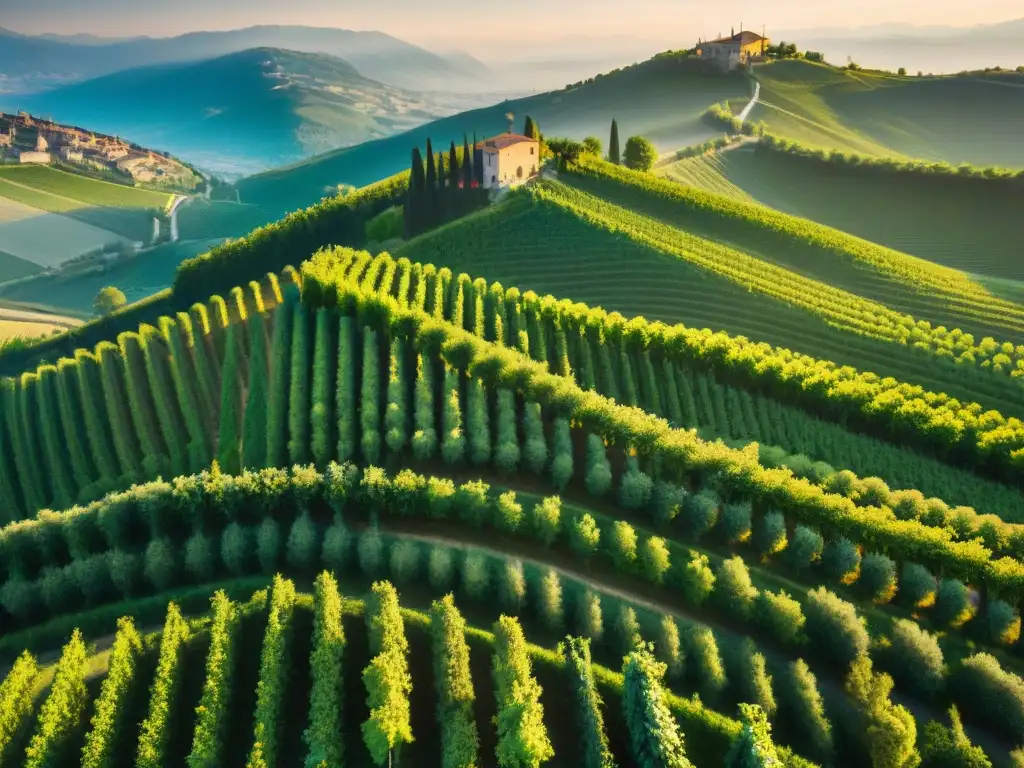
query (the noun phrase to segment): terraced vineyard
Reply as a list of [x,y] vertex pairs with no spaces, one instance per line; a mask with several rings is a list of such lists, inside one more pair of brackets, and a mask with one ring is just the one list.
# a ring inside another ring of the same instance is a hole
[[[815,221],[876,243],[984,278],[1024,279],[1024,271],[1017,256],[1017,242],[1011,222],[1019,197],[984,179],[929,178],[872,171],[796,158],[758,147],[752,147],[678,161],[658,169],[658,174],[682,183],[750,202],[759,202],[783,212]],[[973,214],[966,219],[955,214],[968,200]]]
[[[930,751],[946,706],[959,705],[971,736],[1000,762],[1015,748],[1024,718],[1017,605],[1024,588],[1020,527],[804,462],[796,475],[760,465],[757,452],[735,450],[671,425],[700,425],[711,435],[750,438],[761,430],[804,446],[799,417],[745,386],[721,387],[707,372],[768,350],[710,335],[620,319],[406,261],[341,250],[321,253],[302,267],[219,299],[9,384],[4,391],[0,486],[8,515],[27,518],[0,531],[0,603],[13,633],[0,639],[0,657],[13,664],[3,685],[16,706],[0,730],[0,758],[74,762],[78,750],[151,764],[296,764],[308,757],[329,764],[426,764],[440,755],[495,755],[498,765],[577,765],[581,743],[626,765],[646,748],[709,767],[765,738],[766,716],[785,764],[804,765],[789,749],[812,759],[866,765],[865,722],[899,723],[899,749]],[[72,635],[47,689],[33,659],[13,655],[23,646],[42,651],[77,625],[107,636],[122,604],[142,621],[184,585],[283,572],[303,583],[324,567],[361,595],[370,581],[389,578],[421,608],[453,588],[472,621],[495,631],[467,630],[452,601],[434,602],[430,615],[401,612],[392,587],[374,585],[362,624],[359,603],[337,599],[330,577],[318,577],[312,600],[277,578],[268,594],[215,597],[210,618],[184,621],[172,607],[163,634],[148,636],[124,622],[109,654],[89,660],[81,635]],[[829,402],[775,378],[770,388],[805,406]],[[928,433],[907,420],[901,439],[927,445]],[[755,366],[742,380],[755,389],[773,375]],[[465,659],[468,641],[469,684],[463,666],[435,667],[432,658]],[[924,460],[906,452],[908,477],[924,476]],[[1000,699],[999,716],[978,717],[982,699]],[[848,676],[884,693],[870,697],[844,685]],[[899,704],[887,695],[888,674],[895,676]],[[80,506],[107,490],[147,482]],[[524,646],[523,629],[549,650]],[[122,695],[147,704],[118,708]],[[68,512],[36,514],[46,504]]]

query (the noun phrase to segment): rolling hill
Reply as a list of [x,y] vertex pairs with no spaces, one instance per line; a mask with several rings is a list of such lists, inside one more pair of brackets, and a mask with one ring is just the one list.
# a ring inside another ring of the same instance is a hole
[[474,133],[481,138],[507,130],[506,113],[511,111],[519,121],[528,115],[538,122],[543,133],[580,138],[593,134],[606,143],[611,120],[617,118],[623,138],[642,133],[665,151],[706,139],[712,132],[698,120],[710,103],[745,98],[749,93],[747,81],[742,75],[724,76],[703,74],[696,62],[668,53],[642,63],[593,78],[579,86],[509,101],[435,121],[399,135],[315,157],[298,164],[241,180],[238,185],[243,202],[255,204],[279,214],[311,204],[336,190],[340,183],[362,186],[407,168],[412,147],[425,145],[428,136],[439,149]]
[[1024,75],[996,73],[938,77],[902,77],[860,71],[854,72],[804,61],[784,61],[756,67],[755,75],[762,85],[761,100],[749,119],[766,123],[770,132],[809,145],[879,156],[899,156],[961,164],[1024,167],[1024,145],[1019,139],[1019,126],[1024,123]]
[[350,146],[400,132],[452,111],[440,99],[380,83],[361,74],[351,63],[337,57],[266,48],[257,48],[198,63],[155,66],[129,70],[18,100],[19,108],[110,133],[126,135],[143,144],[160,147],[221,175],[240,175],[291,162],[338,146]]
[[884,172],[780,154],[760,146],[748,146],[706,156],[684,159],[660,167],[656,172],[678,182],[741,199],[756,201],[793,215],[810,219],[891,248],[989,279],[1024,281],[1015,213],[1020,210],[1024,190],[990,180]]
[[258,26],[222,32],[196,32],[169,38],[139,38],[121,41],[90,41],[86,43],[27,36],[0,29],[0,70],[7,78],[6,90],[24,93],[144,66],[205,60],[260,47],[268,47],[332,55],[344,58],[368,77],[397,86],[418,89],[457,90],[482,88],[479,77],[486,72],[482,65],[450,60],[380,32],[294,26]]

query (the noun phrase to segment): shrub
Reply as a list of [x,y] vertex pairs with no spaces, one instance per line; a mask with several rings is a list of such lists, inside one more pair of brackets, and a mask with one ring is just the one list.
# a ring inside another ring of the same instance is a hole
[[516,500],[516,495],[514,491],[507,491],[498,496],[495,502],[494,512],[496,525],[501,531],[514,532],[519,529],[523,516],[522,506]]
[[603,438],[595,434],[588,434],[587,442],[585,485],[589,494],[599,497],[606,495],[611,489],[613,481],[611,466],[606,456],[606,450]]
[[736,667],[737,677],[734,681],[738,689],[738,694],[741,701],[753,703],[760,707],[768,716],[774,716],[777,707],[772,687],[772,677],[767,673],[765,658],[750,638],[745,638],[737,650]]
[[497,427],[495,454],[495,463],[503,472],[510,473],[514,472],[518,466],[521,456],[518,438],[518,433],[515,394],[512,390],[503,388],[498,390]]
[[754,544],[756,549],[762,556],[767,557],[777,554],[785,549],[788,543],[785,519],[781,512],[774,511],[764,514],[754,530]]
[[276,572],[281,554],[281,544],[280,525],[273,517],[265,517],[257,530],[257,538],[256,545],[258,561],[262,572],[267,575],[271,575]]
[[661,584],[671,565],[669,550],[663,538],[650,535],[641,546],[639,556],[641,574],[649,581],[656,584]]
[[733,743],[726,757],[725,768],[745,768],[749,765],[758,768],[780,765],[780,761],[774,744],[771,738],[771,727],[762,708],[756,704],[740,703],[739,708],[743,728],[739,736]]
[[701,605],[713,591],[716,581],[715,575],[710,566],[708,556],[696,552],[692,552],[689,559],[679,572],[678,581],[687,602],[697,606]]
[[944,689],[947,671],[942,651],[935,636],[924,630],[915,622],[903,619],[899,619],[894,622],[886,653],[891,660],[891,667],[896,680],[903,680],[920,692],[927,694],[935,694]]
[[968,588],[961,582],[955,579],[945,579],[940,584],[936,596],[936,600],[933,612],[933,617],[938,624],[959,628],[973,617],[975,609],[971,601]]
[[527,401],[524,405],[523,419],[524,447],[523,455],[527,465],[535,474],[542,475],[547,467],[549,456],[545,437],[541,406],[535,402]]
[[552,480],[559,491],[563,491],[573,476],[573,449],[569,421],[563,418],[556,418],[553,423],[553,456],[551,470]]
[[626,510],[638,510],[646,507],[650,500],[654,484],[650,477],[641,471],[636,458],[630,455],[627,459],[627,468],[620,481],[619,496],[620,503]]
[[1024,730],[1024,682],[1016,675],[1003,669],[994,657],[985,653],[978,653],[964,660],[960,668],[951,681],[950,690],[959,705],[969,711],[984,712],[987,723],[1007,738],[1016,740]]
[[641,136],[635,136],[627,139],[623,159],[625,165],[629,168],[640,171],[649,171],[657,159],[657,151],[649,140]]
[[752,512],[749,502],[730,504],[725,507],[719,527],[723,538],[729,544],[738,544],[744,542],[750,538],[752,522]]
[[452,551],[447,547],[436,545],[431,548],[428,556],[427,569],[428,581],[432,589],[438,592],[445,592],[452,587],[455,573],[455,565]]
[[488,556],[481,552],[473,551],[467,551],[462,568],[462,582],[463,590],[470,599],[477,600],[482,600],[487,596],[490,584],[490,564]]
[[925,728],[920,749],[923,765],[933,768],[992,768],[992,764],[985,753],[980,747],[973,745],[964,730],[958,709],[954,706],[949,709],[950,724],[949,729],[937,721],[929,721]]
[[156,670],[150,690],[148,714],[141,725],[136,765],[140,768],[163,768],[167,761],[166,752],[169,746],[171,710],[176,700],[184,674],[183,663],[184,648],[190,632],[176,604],[170,602],[161,638]]
[[576,621],[579,634],[596,642],[600,641],[603,635],[604,628],[600,596],[594,591],[587,589],[577,597],[576,612]]
[[[33,684],[38,671],[36,660],[28,651],[24,651],[14,663],[7,675],[0,683],[0,755],[4,752],[12,741],[26,724],[33,713]],[[109,707],[98,707],[98,711],[109,712]],[[99,735],[90,739],[103,738]],[[101,702],[104,697],[101,692]]]
[[715,597],[730,614],[742,620],[747,620],[751,615],[758,592],[751,582],[749,572],[743,560],[738,555],[724,561],[718,569],[716,576]]
[[521,609],[526,596],[526,582],[522,563],[517,560],[507,560],[502,570],[499,593],[502,605],[509,610],[518,613]]
[[409,539],[400,539],[391,544],[389,562],[389,569],[392,579],[399,584],[410,584],[416,581],[419,574],[420,562],[420,547],[417,542]]
[[687,669],[694,670],[701,696],[712,701],[718,698],[726,687],[728,682],[716,639],[710,628],[697,625],[690,628],[685,635],[687,656],[693,662],[687,664]]
[[341,728],[343,710],[342,695],[343,655],[346,642],[342,622],[342,603],[336,580],[328,572],[322,572],[314,582],[314,614],[312,648],[309,661],[312,680],[310,688],[309,723],[303,734],[303,741],[307,749],[305,765],[327,768],[342,768],[344,749]]
[[239,619],[238,607],[229,600],[224,592],[219,591],[212,600],[212,621],[210,627],[210,649],[207,655],[205,678],[199,705],[196,710],[197,715],[191,750],[186,762],[192,768],[214,768],[223,762],[224,737],[230,715],[230,700],[232,692],[232,681],[236,652],[235,643]]
[[369,718],[362,726],[363,740],[375,763],[381,765],[391,760],[393,753],[403,745],[413,741],[409,696],[412,690],[412,679],[409,672],[408,657],[409,648],[396,592],[389,582],[376,582],[372,588],[372,595],[367,607],[371,653],[375,654],[369,665],[363,670],[362,677],[366,689]]
[[185,570],[194,582],[199,583],[207,582],[212,578],[215,568],[214,556],[210,539],[200,531],[196,531],[185,544],[184,559]]
[[785,591],[781,591],[777,594],[767,590],[762,590],[757,596],[754,613],[757,621],[768,629],[774,637],[786,644],[795,644],[802,641],[802,631],[806,620],[800,603],[788,595]]
[[684,505],[684,521],[687,534],[693,538],[698,539],[714,527],[717,522],[719,514],[719,501],[717,495],[712,490],[705,490],[698,494],[687,496]]
[[637,537],[634,529],[629,523],[622,521],[614,521],[607,542],[607,549],[616,569],[622,572],[631,572],[635,569],[637,554]]
[[377,527],[372,527],[359,534],[356,546],[360,569],[362,574],[370,578],[375,578],[381,575],[384,567],[384,542]]
[[560,631],[564,622],[562,591],[561,582],[557,571],[548,568],[535,579],[535,590],[534,603],[538,616],[546,627],[552,631]]
[[535,768],[550,759],[554,754],[543,719],[543,707],[540,701],[542,690],[532,674],[530,658],[521,627],[516,619],[502,615],[494,626],[495,639],[493,665],[494,689],[497,707],[497,741],[496,754],[499,765],[531,766]]
[[542,499],[535,503],[531,509],[530,518],[530,525],[535,536],[548,547],[557,540],[561,525],[561,501],[559,497],[553,496]]
[[790,714],[789,720],[794,726],[799,738],[798,746],[805,746],[808,754],[816,758],[824,764],[831,764],[833,753],[833,740],[831,724],[826,715],[823,700],[813,673],[803,659],[798,659],[790,664],[784,682],[784,692],[779,698],[780,706]]
[[888,603],[896,593],[896,567],[894,562],[887,556],[877,553],[869,553],[863,559],[861,566],[861,574],[858,584],[867,596],[877,603]]
[[316,526],[312,520],[308,511],[303,511],[295,520],[290,529],[286,546],[286,563],[299,574],[311,574],[315,568],[318,548],[318,538]]
[[690,768],[691,764],[686,756],[683,735],[669,709],[662,686],[662,679],[665,673],[665,665],[656,661],[649,647],[645,646],[632,652],[623,661],[623,690],[622,699],[625,719],[633,754],[650,765],[663,766],[667,768]]
[[144,574],[146,578],[156,591],[165,591],[173,585],[178,575],[178,556],[174,549],[173,544],[167,538],[155,538],[147,545],[144,557]]
[[441,733],[441,765],[447,768],[475,765],[478,759],[479,738],[473,711],[475,696],[470,669],[470,651],[466,639],[466,623],[450,594],[440,600],[435,600],[430,609],[435,689],[438,700],[437,714]]
[[570,544],[573,550],[585,558],[591,557],[597,549],[600,539],[600,530],[594,518],[586,513],[574,516],[569,532]]
[[853,605],[841,599],[823,587],[808,591],[804,611],[806,617],[805,630],[808,640],[826,656],[842,667],[846,667],[857,657],[867,652],[869,645],[869,637],[863,621],[858,615]]
[[577,703],[577,720],[581,741],[581,753],[578,757],[578,764],[584,768],[614,768],[614,762],[605,730],[601,708],[602,700],[596,688],[592,665],[589,640],[573,637],[567,637],[561,649],[566,659],[565,669],[573,694],[573,698]]
[[331,524],[325,532],[321,551],[321,562],[327,570],[339,574],[343,572],[347,560],[350,535],[341,515],[336,513]]
[[905,603],[914,608],[923,608],[933,606],[936,599],[937,581],[930,570],[916,563],[907,562],[903,566],[900,581],[899,595]]
[[829,542],[825,548],[822,560],[826,574],[833,582],[847,585],[852,584],[860,576],[861,555],[857,545],[845,538],[840,538]]
[[27,768],[38,768],[61,763],[67,759],[70,745],[84,717],[88,699],[85,677],[86,665],[86,648],[80,632],[76,629],[63,649],[48,693],[39,711],[35,732],[26,750],[23,766]]
[[790,563],[793,568],[800,570],[809,568],[821,558],[824,547],[823,539],[817,531],[801,525],[796,527],[792,538],[787,548]]
[[683,487],[662,481],[657,481],[655,485],[651,500],[651,511],[655,524],[661,527],[668,526],[682,511],[688,494]]
[[1013,646],[1020,638],[1021,620],[1013,606],[1004,601],[997,599],[991,599],[988,604],[986,618],[989,637],[993,643],[1006,646]]

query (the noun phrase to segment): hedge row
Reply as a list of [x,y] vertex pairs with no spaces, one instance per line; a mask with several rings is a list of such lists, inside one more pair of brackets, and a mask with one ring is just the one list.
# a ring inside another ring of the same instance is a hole
[[247,768],[265,768],[276,764],[284,695],[289,675],[289,646],[296,595],[294,583],[277,575],[274,579],[270,595],[270,609],[263,644],[256,694],[256,705],[253,744],[247,763]]
[[390,582],[375,582],[372,588],[372,595],[368,609],[368,628],[371,652],[375,655],[362,674],[367,693],[367,702],[370,712],[369,718],[362,726],[363,740],[374,761],[378,766],[390,761],[395,754],[400,753],[401,745],[413,742],[409,696],[412,690],[412,681],[408,660],[409,648],[396,590]]
[[167,762],[172,712],[184,673],[182,666],[187,642],[190,636],[190,631],[178,608],[173,602],[167,606],[167,617],[164,625],[154,681],[150,691],[148,714],[142,722],[136,764],[139,768],[163,768]]
[[88,698],[85,677],[87,654],[85,644],[80,632],[76,631],[65,646],[56,667],[53,683],[39,712],[34,734],[26,750],[24,768],[44,768],[51,765],[64,763],[70,759],[71,743],[83,724]]
[[469,649],[466,639],[466,623],[456,605],[452,594],[432,602],[430,613],[435,686],[438,699],[437,716],[441,734],[441,767],[450,768],[477,765],[479,758],[479,736],[473,709],[475,693],[471,676]]

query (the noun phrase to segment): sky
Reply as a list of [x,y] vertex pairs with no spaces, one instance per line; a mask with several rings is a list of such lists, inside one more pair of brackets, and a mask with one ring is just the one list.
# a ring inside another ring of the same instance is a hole
[[571,33],[598,36],[620,34],[667,42],[677,39],[680,46],[691,44],[695,38],[727,34],[733,25],[754,29],[798,29],[811,27],[866,25],[881,23],[966,26],[1004,21],[1023,16],[1019,0],[929,0],[925,12],[921,0],[826,0],[734,0],[727,15],[719,0],[539,0],[359,0],[73,0],[0,0],[0,26],[26,34],[51,33],[89,33],[106,36],[152,35],[169,36],[191,31],[230,29],[260,24],[295,24],[363,30],[379,30],[428,47],[476,47],[457,43],[494,36],[480,28],[500,29],[504,44],[512,48],[523,44],[527,35],[544,40]]

